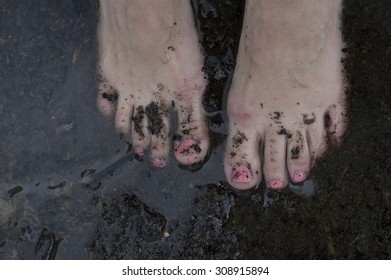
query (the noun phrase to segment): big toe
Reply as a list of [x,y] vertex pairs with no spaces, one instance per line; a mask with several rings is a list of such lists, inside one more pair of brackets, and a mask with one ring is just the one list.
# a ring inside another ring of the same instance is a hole
[[181,164],[188,165],[194,164],[200,162],[207,156],[209,149],[209,139],[207,123],[203,110],[200,102],[186,106],[180,105],[178,109],[178,115],[179,119],[178,130],[174,137],[174,145],[175,157]]
[[235,125],[230,131],[224,158],[224,169],[226,177],[230,185],[238,189],[245,190],[255,186],[261,181],[261,174],[259,150],[259,139],[256,131],[248,129],[239,130]]

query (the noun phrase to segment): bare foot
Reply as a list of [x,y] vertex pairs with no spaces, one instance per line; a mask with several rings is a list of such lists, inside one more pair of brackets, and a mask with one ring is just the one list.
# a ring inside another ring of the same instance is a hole
[[100,17],[98,31],[100,50],[100,59],[99,66],[102,78],[97,101],[98,107],[102,113],[108,116],[115,114],[115,126],[121,135],[131,135],[134,152],[141,155],[151,146],[151,162],[158,167],[163,167],[167,162],[170,149],[169,128],[169,117],[170,111],[176,110],[178,114],[178,130],[174,138],[175,156],[180,163],[188,165],[201,161],[207,153],[209,146],[208,132],[201,101],[206,84],[206,80],[202,71],[203,57],[195,28],[193,15],[189,1],[176,0],[164,1],[152,0],[148,1],[140,0],[100,0]]
[[225,173],[230,184],[239,189],[247,189],[253,187],[260,182],[262,175],[261,166],[268,187],[278,189],[288,186],[289,178],[294,182],[301,182],[307,178],[315,158],[320,156],[326,149],[327,135],[338,141],[342,135],[346,127],[341,59],[342,44],[340,26],[341,0],[248,0],[234,78],[228,97],[228,113],[230,124],[230,129],[224,162]]

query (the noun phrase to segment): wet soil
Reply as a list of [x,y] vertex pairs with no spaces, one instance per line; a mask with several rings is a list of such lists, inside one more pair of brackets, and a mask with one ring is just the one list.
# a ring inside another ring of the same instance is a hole
[[127,139],[118,139],[111,122],[99,115],[95,106],[96,86],[96,1],[60,1],[42,0],[38,6],[28,1],[0,1],[0,254],[2,259],[391,259],[391,155],[391,2],[387,0],[346,0],[343,13],[344,63],[346,70],[349,124],[343,143],[338,147],[332,147],[313,169],[311,179],[302,186],[292,186],[282,191],[267,191],[263,182],[256,190],[245,192],[233,191],[225,182],[221,164],[227,127],[224,103],[233,72],[244,10],[244,1],[192,0],[197,22],[197,27],[205,53],[205,69],[210,81],[204,103],[211,123],[212,147],[210,158],[201,169],[194,171],[183,169],[172,160],[164,170],[153,169],[146,158],[137,158],[129,152]]

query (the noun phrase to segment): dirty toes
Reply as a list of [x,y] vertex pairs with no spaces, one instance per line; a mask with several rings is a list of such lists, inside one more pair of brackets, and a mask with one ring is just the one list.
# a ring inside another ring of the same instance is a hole
[[338,144],[340,143],[343,135],[346,129],[347,123],[346,111],[346,107],[343,100],[338,103],[334,104],[329,107],[326,113],[325,122],[326,127],[331,140],[335,143]]
[[300,182],[304,181],[308,177],[310,168],[310,157],[308,144],[306,134],[304,131],[297,130],[297,131],[293,133],[291,137],[287,141],[287,149],[286,154],[287,162],[287,166],[291,180],[294,182]]
[[121,136],[124,135],[128,135],[130,131],[131,125],[131,121],[133,114],[133,104],[131,101],[131,99],[120,93],[119,97],[118,98],[117,111],[115,117],[115,126],[117,130],[117,131]]
[[107,117],[111,117],[114,115],[115,111],[115,102],[117,101],[118,95],[115,89],[107,82],[101,82],[98,86],[97,106],[99,111],[105,116]]
[[134,110],[134,115],[132,121],[132,144],[134,153],[140,156],[144,155],[145,150],[149,148],[151,141],[151,137],[150,132],[148,128],[148,118],[146,114],[146,110],[144,106],[138,105]]
[[270,131],[266,133],[264,144],[264,164],[263,169],[266,183],[269,188],[276,189],[281,189],[287,186],[288,182],[288,176],[286,166],[286,138],[291,138],[291,133],[285,130],[283,134],[280,130],[279,132]]
[[145,113],[148,119],[148,129],[150,133],[151,137],[151,161],[154,166],[159,168],[164,167],[167,163],[169,152],[169,147],[170,143],[169,138],[169,109],[167,105],[163,102],[156,102],[155,101],[147,105],[145,109]]
[[203,111],[201,108],[200,104],[185,106],[180,105],[178,111],[178,130],[174,137],[174,145],[175,157],[181,164],[188,165],[194,164],[202,161],[208,153],[209,147],[209,138],[207,124]]
[[261,178],[260,158],[258,150],[259,144],[259,138],[256,131],[248,129],[243,130],[233,125],[228,137],[227,147],[225,152],[224,161],[224,169],[227,180],[235,188],[243,190],[251,188],[255,186],[260,182]]

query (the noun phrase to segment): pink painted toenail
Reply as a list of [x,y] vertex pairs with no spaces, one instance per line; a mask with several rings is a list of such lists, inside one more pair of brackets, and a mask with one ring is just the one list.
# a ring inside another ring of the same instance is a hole
[[156,167],[161,168],[165,166],[166,166],[167,162],[166,160],[158,158],[152,160],[152,164]]
[[135,148],[134,146],[134,153],[140,156],[144,155],[144,148],[140,146],[136,146]]
[[177,154],[178,153],[182,155],[188,155],[199,154],[201,151],[201,149],[197,143],[197,142],[191,139],[184,139],[186,140],[182,141],[177,150]]
[[275,189],[281,189],[283,186],[283,182],[279,180],[271,180],[273,181],[269,181],[268,184],[270,188]]
[[246,183],[251,181],[252,180],[252,176],[251,172],[246,166],[240,165],[236,167],[233,167],[232,172],[232,181],[236,183]]
[[299,171],[297,172],[295,172],[294,177],[294,181],[296,182],[300,182],[304,181],[307,177],[307,172]]

